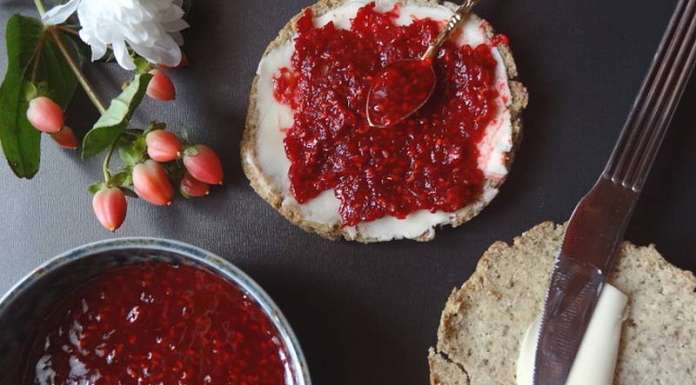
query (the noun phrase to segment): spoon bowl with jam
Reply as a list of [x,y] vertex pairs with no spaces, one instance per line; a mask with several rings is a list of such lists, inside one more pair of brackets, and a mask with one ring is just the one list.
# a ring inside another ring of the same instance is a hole
[[445,27],[420,58],[400,60],[388,65],[374,77],[367,97],[366,114],[368,123],[371,127],[384,128],[392,126],[410,117],[424,106],[432,96],[436,87],[437,77],[433,65],[439,49],[470,13],[472,8],[477,4],[479,0],[466,0],[454,13]]

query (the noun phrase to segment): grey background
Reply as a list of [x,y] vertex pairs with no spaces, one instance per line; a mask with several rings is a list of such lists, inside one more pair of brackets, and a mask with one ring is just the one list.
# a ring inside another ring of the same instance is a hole
[[[526,133],[511,175],[500,195],[482,215],[460,229],[440,231],[435,241],[425,244],[404,241],[370,246],[322,240],[289,224],[253,193],[239,167],[239,142],[246,111],[249,86],[264,47],[289,18],[312,0],[194,1],[185,48],[193,66],[173,73],[179,94],[175,103],[163,104],[147,101],[136,117],[142,122],[161,119],[193,140],[213,145],[223,156],[228,183],[206,199],[189,202],[180,201],[170,208],[155,208],[131,199],[126,225],[114,236],[101,229],[92,215],[87,186],[100,177],[99,159],[82,164],[74,153],[59,150],[50,140],[44,140],[41,172],[31,181],[16,180],[3,159],[0,163],[0,293],[37,265],[64,250],[89,242],[119,236],[152,236],[179,239],[208,249],[232,260],[262,284],[284,311],[302,341],[316,384],[422,384],[427,382],[427,349],[435,340],[440,311],[449,293],[471,274],[480,255],[494,240],[508,240],[543,220],[565,221],[580,196],[592,185],[612,147],[676,1],[615,0],[609,1],[484,1],[478,11],[500,30],[510,36],[522,78],[531,92],[530,106],[525,115]],[[693,216],[696,212],[696,159],[693,155],[696,144],[696,82],[691,82],[626,238],[640,244],[655,243],[671,262],[687,269],[696,270]],[[118,92],[124,73],[109,65],[89,66],[89,74],[105,96]],[[97,115],[82,95],[69,110],[69,124],[81,131],[86,130]],[[30,1],[0,0],[1,25],[15,11],[33,14]],[[0,73],[6,69],[6,56],[0,53]]]

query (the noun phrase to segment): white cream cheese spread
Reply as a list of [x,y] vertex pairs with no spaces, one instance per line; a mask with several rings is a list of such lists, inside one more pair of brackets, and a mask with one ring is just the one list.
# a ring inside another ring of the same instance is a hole
[[[258,66],[257,98],[258,121],[256,144],[256,163],[265,176],[269,185],[264,187],[283,195],[283,205],[298,209],[305,220],[331,226],[340,223],[339,202],[332,190],[325,191],[315,198],[301,205],[291,195],[288,173],[290,163],[286,155],[283,143],[285,130],[293,125],[293,110],[288,106],[279,102],[274,96],[274,76],[281,68],[290,66],[295,44],[291,41],[270,51]],[[498,180],[507,176],[506,155],[512,148],[512,125],[510,111],[511,95],[505,66],[498,50],[494,48],[491,52],[498,63],[496,71],[496,86],[499,92],[498,102],[499,106],[497,115],[486,129],[485,137],[480,143],[478,164],[487,180]],[[389,216],[343,229],[347,236],[353,239],[359,231],[362,237],[380,241],[404,238],[416,238],[433,233],[435,227],[450,222],[458,213],[432,212],[421,210],[408,215],[404,220]],[[415,18],[431,18],[435,20],[447,20],[452,14],[452,5],[426,6],[412,4],[401,7],[397,24],[408,25]],[[356,0],[345,4],[314,19],[315,26],[322,26],[331,21],[338,27],[345,29],[350,28],[350,21],[368,1]],[[458,44],[478,45],[487,41],[481,19],[471,16],[458,36]],[[481,199],[472,205],[483,205],[495,196],[499,190],[490,186],[485,186]],[[394,0],[377,1],[377,9],[383,11],[393,9]]]

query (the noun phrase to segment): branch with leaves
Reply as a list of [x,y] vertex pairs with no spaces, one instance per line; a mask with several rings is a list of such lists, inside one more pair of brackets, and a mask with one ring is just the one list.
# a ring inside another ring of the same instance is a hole
[[[41,133],[48,135],[60,146],[67,149],[81,149],[82,160],[105,153],[102,169],[103,180],[88,187],[93,196],[93,209],[98,220],[106,228],[114,232],[124,222],[127,208],[126,196],[138,197],[154,205],[170,205],[174,198],[176,185],[182,197],[189,198],[208,195],[211,185],[223,184],[223,171],[218,155],[206,145],[190,145],[166,129],[166,123],[154,122],[145,128],[131,127],[131,117],[146,95],[161,102],[175,99],[175,88],[165,69],[181,66],[187,62],[179,47],[183,41],[179,31],[189,26],[183,19],[185,4],[180,0],[169,0],[169,7],[155,6],[146,0],[136,0],[138,17],[129,18],[130,9],[121,9],[118,3],[99,0],[71,0],[48,11],[40,0],[34,0],[41,19],[18,15],[11,16],[6,27],[7,71],[0,89],[0,141],[3,152],[13,172],[20,178],[32,179],[39,170]],[[106,106],[81,69],[84,63],[85,43],[91,48],[93,62],[110,52],[121,67],[133,72],[133,79]],[[80,141],[72,129],[64,124],[64,115],[79,84],[101,116]],[[77,11],[81,24],[66,23]],[[114,153],[120,158],[119,167],[113,170]],[[110,34],[98,34],[96,29],[110,29]],[[89,15],[96,7],[103,7],[97,15]],[[105,35],[111,36],[111,41],[99,40]],[[149,36],[141,41],[132,36]],[[129,29],[151,33],[136,34]]]

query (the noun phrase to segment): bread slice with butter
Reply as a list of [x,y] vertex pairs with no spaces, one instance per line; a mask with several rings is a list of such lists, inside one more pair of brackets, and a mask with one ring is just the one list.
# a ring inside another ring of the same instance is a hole
[[[472,277],[460,288],[453,291],[446,304],[440,322],[437,345],[429,351],[430,379],[431,385],[514,385],[519,346],[528,327],[541,312],[554,257],[560,248],[565,227],[544,222],[515,239],[512,245],[498,241],[486,251]],[[681,270],[666,261],[653,246],[638,247],[626,242],[621,249],[616,268],[610,279],[611,284],[627,295],[629,299],[626,320],[623,325],[614,385],[660,384],[665,385],[696,385],[696,277],[690,272]]]
[[[297,33],[297,22],[302,16],[301,12],[285,25],[275,40],[270,43],[264,54],[252,85],[245,129],[241,146],[242,167],[253,189],[267,202],[291,222],[307,231],[313,232],[330,239],[342,238],[367,243],[406,238],[421,241],[428,241],[434,238],[436,228],[446,225],[459,226],[476,216],[488,205],[497,194],[506,177],[522,134],[522,123],[521,114],[527,105],[528,96],[525,88],[517,79],[517,69],[508,43],[500,43],[494,50],[501,70],[499,76],[509,89],[509,96],[506,100],[504,113],[509,113],[510,133],[496,135],[493,131],[482,143],[491,146],[498,143],[507,148],[500,154],[501,163],[499,167],[506,171],[501,175],[487,175],[481,196],[469,204],[453,212],[431,212],[424,210],[412,213],[405,219],[400,220],[389,216],[347,227],[342,226],[338,212],[339,202],[331,189],[303,204],[298,203],[290,191],[288,174],[289,164],[283,145],[284,132],[292,123],[292,111],[288,112],[273,99],[273,77],[280,68],[288,66],[295,48],[292,44]],[[369,0],[320,0],[309,7],[315,15],[315,25],[319,20],[345,24],[353,17],[358,8],[367,5]],[[436,15],[444,23],[456,7],[455,3],[430,0],[376,0],[377,8],[384,10],[390,9],[397,5],[419,17]],[[486,42],[493,38],[494,32],[490,24],[473,14],[467,22]],[[466,37],[466,33],[461,33],[462,39]]]

